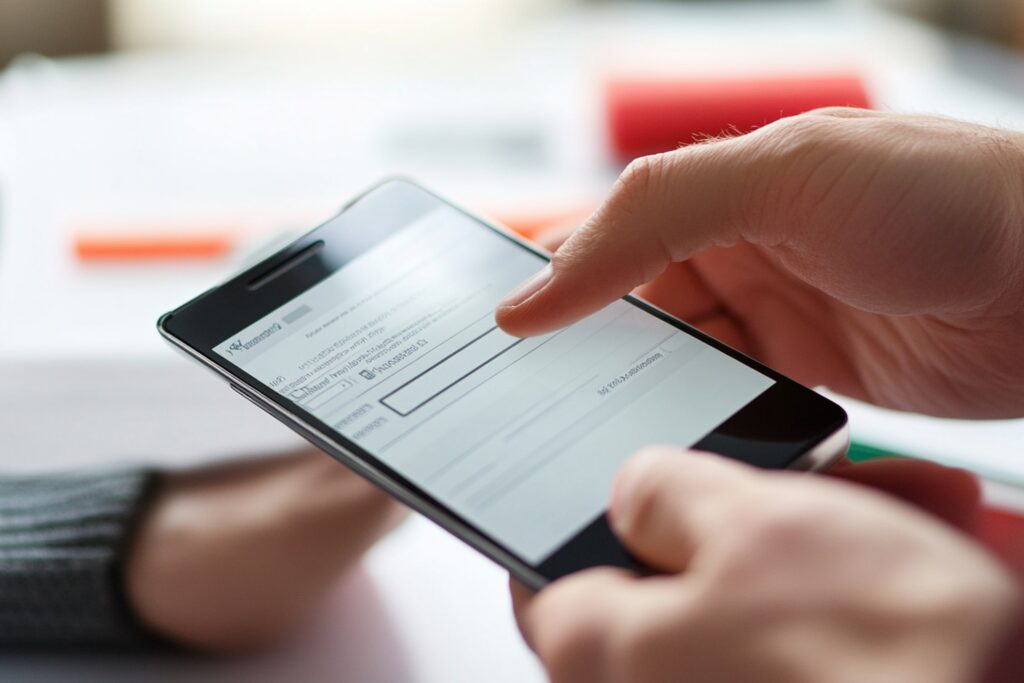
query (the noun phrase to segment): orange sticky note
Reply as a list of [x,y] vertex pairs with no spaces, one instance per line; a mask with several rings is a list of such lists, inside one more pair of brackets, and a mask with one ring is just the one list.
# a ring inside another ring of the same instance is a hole
[[225,257],[235,248],[237,240],[233,234],[226,232],[209,233],[115,234],[82,233],[73,238],[73,248],[76,258],[83,262],[110,261],[141,261],[191,259],[211,259]]

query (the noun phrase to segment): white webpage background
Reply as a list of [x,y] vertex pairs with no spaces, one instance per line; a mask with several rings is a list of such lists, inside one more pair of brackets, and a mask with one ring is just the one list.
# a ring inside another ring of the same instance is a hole
[[[506,292],[541,267],[542,261],[451,208],[441,207],[420,218],[296,298],[215,347],[217,352],[335,429],[530,562],[542,561],[604,510],[616,470],[635,449],[651,443],[692,444],[773,384],[772,380],[622,300],[574,325],[550,335],[519,340],[494,329],[493,310]],[[505,350],[467,376],[458,356],[484,338],[489,347]],[[402,412],[389,408],[400,396],[387,396],[402,388]],[[284,318],[303,307],[310,310],[290,324]],[[429,395],[434,397],[412,410],[407,409]]]

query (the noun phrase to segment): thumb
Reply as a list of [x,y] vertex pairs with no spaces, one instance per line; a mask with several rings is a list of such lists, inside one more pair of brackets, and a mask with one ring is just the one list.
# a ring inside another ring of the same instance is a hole
[[753,468],[720,456],[685,450],[674,446],[647,447],[627,462],[617,476],[608,513],[612,528],[627,548],[648,565],[667,571],[683,571],[702,547],[728,528],[737,511],[752,505],[757,490],[750,486],[757,480]]
[[672,261],[681,261],[711,246],[734,244],[743,236],[745,220],[765,178],[772,178],[769,155],[762,154],[760,163],[757,158],[757,134],[688,147],[673,152],[637,159],[623,172],[604,204],[555,253],[550,264],[508,296],[498,307],[495,320],[507,332],[520,336],[535,335],[567,325],[598,310],[660,274]]

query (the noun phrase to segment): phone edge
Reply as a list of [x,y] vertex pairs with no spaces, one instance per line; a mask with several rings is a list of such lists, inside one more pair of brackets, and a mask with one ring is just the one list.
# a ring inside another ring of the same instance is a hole
[[229,387],[295,432],[313,443],[328,455],[412,509],[426,517],[439,526],[510,572],[516,578],[532,589],[539,590],[550,581],[529,565],[480,534],[441,506],[435,505],[393,482],[387,476],[299,417],[263,400],[260,396],[248,388],[244,380],[234,376],[177,338],[166,327],[164,322],[174,314],[170,311],[159,318],[157,326],[160,335],[174,348],[188,357],[197,361],[227,383]]

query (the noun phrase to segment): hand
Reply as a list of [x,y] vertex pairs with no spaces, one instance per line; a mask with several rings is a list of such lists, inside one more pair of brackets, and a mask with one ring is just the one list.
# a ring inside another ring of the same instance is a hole
[[229,464],[166,475],[137,531],[125,571],[126,591],[134,611],[155,633],[190,646],[223,651],[247,649],[268,644],[286,633],[310,613],[343,571],[400,519],[400,508],[382,493],[319,451],[311,449],[297,454]]
[[760,471],[722,458],[665,447],[649,449],[628,463],[617,480],[609,515],[614,530],[636,555],[668,575],[643,578],[608,568],[588,570],[558,581],[534,596],[514,583],[513,594],[520,628],[556,683],[687,681],[829,682],[850,681],[939,683],[971,680],[981,672],[1008,633],[1021,601],[1009,576],[985,554],[948,527],[901,503],[850,484],[791,473]]
[[511,334],[539,334],[588,315],[638,286],[637,294],[808,385],[825,384],[840,392],[886,406],[941,415],[1004,417],[1024,415],[1024,240],[1024,135],[949,120],[850,110],[825,110],[773,123],[754,133],[638,160],[624,172],[604,205],[556,251],[550,268],[506,300],[497,313],[497,322]]

